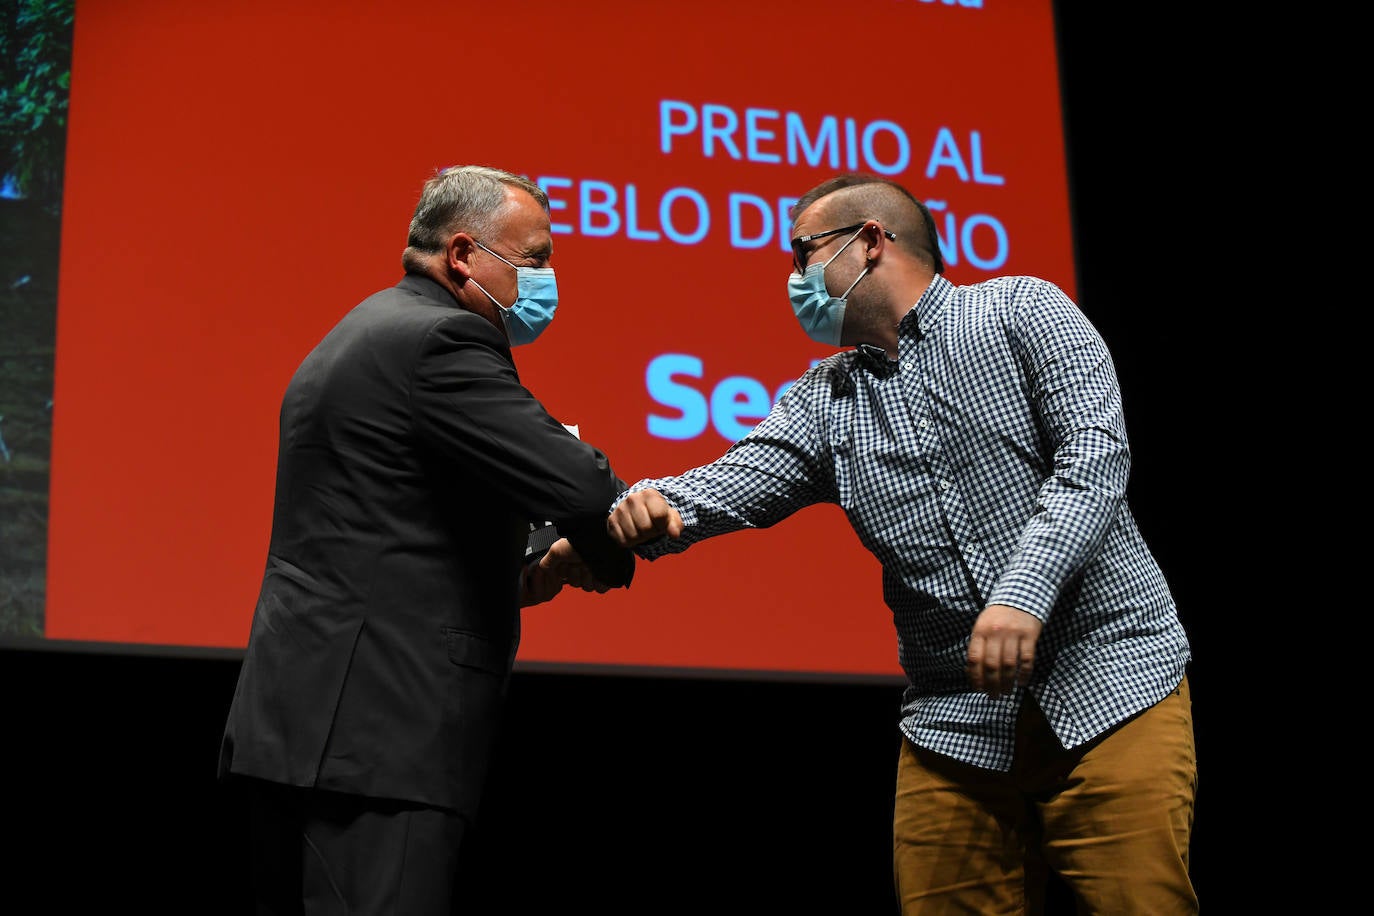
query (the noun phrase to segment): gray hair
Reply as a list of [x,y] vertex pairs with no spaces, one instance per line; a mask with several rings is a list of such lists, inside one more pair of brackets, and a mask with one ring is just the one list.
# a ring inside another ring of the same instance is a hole
[[456,232],[466,232],[479,239],[488,238],[499,225],[506,199],[506,187],[515,187],[531,195],[547,213],[550,209],[547,194],[536,184],[525,177],[493,167],[469,165],[450,167],[440,170],[425,182],[410,225],[402,264],[408,269],[422,260],[422,255],[442,251],[449,238]]

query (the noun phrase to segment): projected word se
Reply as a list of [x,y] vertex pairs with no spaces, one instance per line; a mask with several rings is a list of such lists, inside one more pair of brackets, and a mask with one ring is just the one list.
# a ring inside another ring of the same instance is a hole
[[743,375],[728,376],[714,385],[708,396],[684,379],[702,380],[704,376],[704,362],[691,354],[664,353],[650,361],[645,374],[647,392],[656,403],[677,411],[676,416],[648,415],[647,431],[655,437],[676,440],[692,439],[702,434],[710,424],[724,439],[732,442],[742,437],[767,415],[773,404],[796,380],[786,380],[772,392],[759,380]]

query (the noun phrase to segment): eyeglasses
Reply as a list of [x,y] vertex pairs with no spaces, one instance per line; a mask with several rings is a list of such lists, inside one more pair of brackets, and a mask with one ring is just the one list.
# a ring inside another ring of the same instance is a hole
[[[802,248],[806,243],[832,236],[861,229],[869,220],[865,220],[864,222],[795,238],[790,241],[793,254],[792,262],[795,273],[804,274],[807,263],[808,253]],[[890,240],[895,240],[896,236],[894,232],[884,229],[883,234]]]

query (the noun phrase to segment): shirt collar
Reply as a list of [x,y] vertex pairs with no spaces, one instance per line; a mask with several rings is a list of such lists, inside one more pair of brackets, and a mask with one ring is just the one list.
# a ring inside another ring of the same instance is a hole
[[865,343],[856,345],[857,363],[875,374],[882,375],[887,374],[893,361],[889,359],[886,352],[883,348]]
[[[927,335],[938,315],[949,301],[952,284],[941,275],[935,275],[921,296],[899,323],[898,337],[909,336],[919,339]],[[859,344],[854,349],[856,356],[855,365],[865,367],[870,373],[884,378],[896,371],[897,362],[889,358],[883,348],[869,344]]]
[[937,274],[932,279],[930,283],[899,325],[899,337],[908,332],[918,338],[928,336],[939,314],[949,303],[954,287],[943,275]]

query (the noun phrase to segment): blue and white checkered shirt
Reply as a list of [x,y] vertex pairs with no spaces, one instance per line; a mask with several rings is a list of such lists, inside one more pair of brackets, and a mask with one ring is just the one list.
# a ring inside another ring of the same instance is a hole
[[[973,765],[1005,772],[1012,763],[1015,716],[1029,689],[1065,747],[1075,747],[1159,700],[1179,684],[1191,655],[1189,644],[1162,572],[1142,539],[1124,497],[1131,462],[1115,368],[1102,338],[1073,302],[1054,284],[1029,276],[1005,277],[958,288],[938,275],[900,325],[897,361],[869,346],[836,354],[815,365],[784,394],[766,418],[715,461],[675,477],[640,480],[631,489],[657,488],[680,513],[686,529],[679,539],[660,538],[636,549],[649,561],[733,530],[769,527],[808,505],[829,502],[841,506],[862,543],[881,563],[885,601],[894,615],[900,665],[907,676],[900,727],[912,742]],[[1031,684],[1000,700],[971,690],[965,656],[975,618],[989,604],[1008,604],[1044,620]]]

